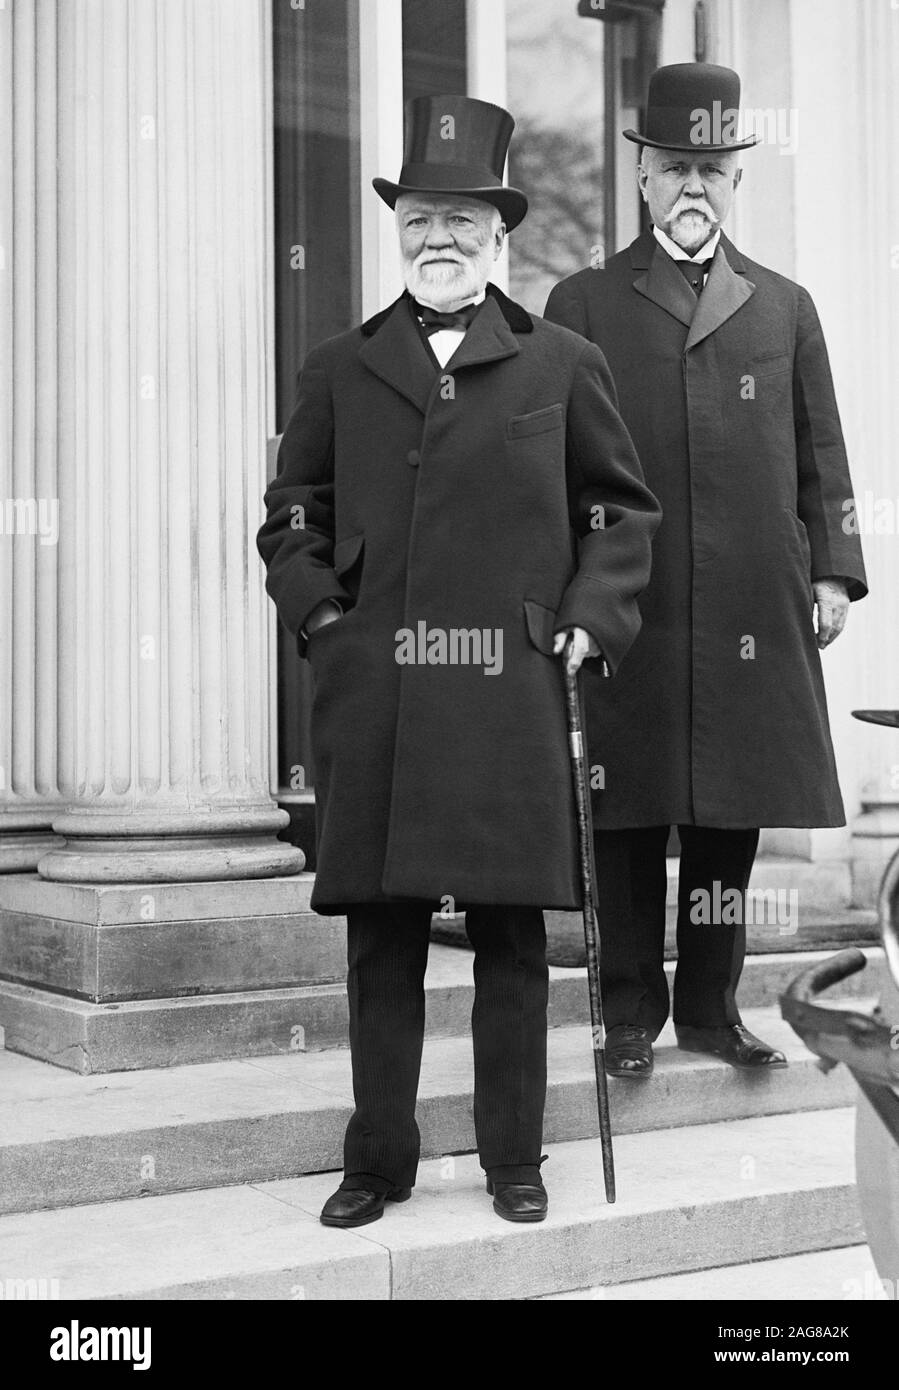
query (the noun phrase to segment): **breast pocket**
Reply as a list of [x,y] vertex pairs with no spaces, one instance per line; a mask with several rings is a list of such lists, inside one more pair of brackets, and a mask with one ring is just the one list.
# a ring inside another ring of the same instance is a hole
[[752,375],[759,379],[791,372],[793,368],[793,354],[785,351],[772,351],[758,356],[754,358],[751,369]]
[[511,462],[534,465],[546,464],[557,467],[564,460],[564,433],[565,419],[563,405],[554,404],[536,411],[510,417],[506,426],[506,453]]

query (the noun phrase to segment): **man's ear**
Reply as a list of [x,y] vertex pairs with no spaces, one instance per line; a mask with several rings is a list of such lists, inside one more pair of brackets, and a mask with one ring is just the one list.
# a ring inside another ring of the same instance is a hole
[[735,191],[738,188],[741,182],[743,174],[743,170],[742,166],[738,166],[735,173],[733,186]]
[[648,201],[646,189],[646,184],[648,176],[648,171],[643,167],[642,162],[636,167],[636,176],[641,196],[644,202]]
[[496,227],[494,235],[495,257],[498,258],[502,251],[507,231],[505,223],[501,221]]

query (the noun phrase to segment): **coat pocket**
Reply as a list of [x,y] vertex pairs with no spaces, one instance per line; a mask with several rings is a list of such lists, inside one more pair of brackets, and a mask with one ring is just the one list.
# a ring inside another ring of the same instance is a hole
[[794,553],[797,553],[802,565],[804,575],[810,580],[811,568],[811,548],[807,528],[796,512],[789,508],[783,508],[787,519],[789,532],[794,542]]
[[755,378],[763,378],[788,372],[792,372],[794,364],[793,354],[782,350],[758,355],[753,359],[750,371]]
[[534,600],[525,600],[523,606],[528,635],[533,646],[549,657],[554,655],[554,630],[556,622],[556,611]]
[[339,575],[343,575],[352,567],[360,556],[364,547],[364,535],[360,533],[336,542],[334,548],[334,570]]
[[359,533],[335,542],[333,566],[349,596],[354,607],[358,599],[363,569],[364,534]]
[[510,417],[507,422],[506,433],[508,439],[520,439],[562,428],[564,421],[564,412],[561,404],[554,404],[531,413]]

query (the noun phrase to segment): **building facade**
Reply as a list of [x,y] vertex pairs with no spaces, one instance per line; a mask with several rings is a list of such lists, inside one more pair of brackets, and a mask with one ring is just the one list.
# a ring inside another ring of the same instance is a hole
[[531,195],[531,215],[503,254],[497,280],[536,313],[556,279],[627,244],[641,227],[633,148],[619,131],[638,122],[648,74],[658,63],[704,59],[736,66],[763,142],[749,153],[729,232],[741,250],[807,286],[824,321],[849,450],[871,591],[824,662],[847,824],[843,831],[766,830],[761,854],[786,866],[809,900],[834,910],[872,904],[885,860],[899,844],[899,735],[852,721],[852,708],[894,706],[899,688],[899,478],[891,457],[899,435],[899,0],[530,0],[9,0],[0,7],[0,845],[0,1017],[8,1046],[83,1071],[290,1049],[312,1029],[305,990],[340,978],[333,926],[308,913],[315,772],[308,749],[309,678],[266,598],[255,542],[267,474],[290,409],[296,372],[308,348],[386,305],[401,289],[393,218],[370,188],[373,174],[395,175],[401,159],[403,98],[425,91],[461,91],[509,106],[517,120],[510,176]]

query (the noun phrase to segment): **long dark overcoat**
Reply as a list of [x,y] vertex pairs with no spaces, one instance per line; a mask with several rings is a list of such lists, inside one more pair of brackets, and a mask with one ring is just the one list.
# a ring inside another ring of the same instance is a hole
[[[314,348],[303,366],[296,406],[284,435],[258,541],[279,615],[312,663],[315,689],[312,716],[319,848],[313,907],[334,912],[351,903],[400,897],[571,908],[577,906],[576,837],[560,664],[552,654],[553,632],[576,623],[596,637],[614,673],[639,630],[637,595],[646,583],[658,511],[614,402],[614,387],[600,351],[572,332],[534,317],[492,288],[447,368],[437,371],[405,296],[368,323]],[[455,647],[457,661],[438,664],[440,632],[489,634],[478,665],[460,658],[470,639]],[[329,597],[342,603],[346,615],[303,639],[301,630],[314,606]],[[415,637],[413,664],[398,661],[405,629]]]
[[844,823],[813,621],[813,580],[845,576],[852,600],[867,593],[859,537],[844,530],[851,484],[825,344],[813,302],[805,289],[747,259],[722,235],[699,303],[678,268],[649,231],[599,269],[579,272],[553,289],[545,313],[600,346],[612,371],[624,419],[664,516],[653,546],[652,580],[641,599],[642,631],[613,684],[585,676],[591,758],[605,768],[605,788],[596,792],[594,814],[598,826],[620,828],[682,823],[724,828],[833,826]]

